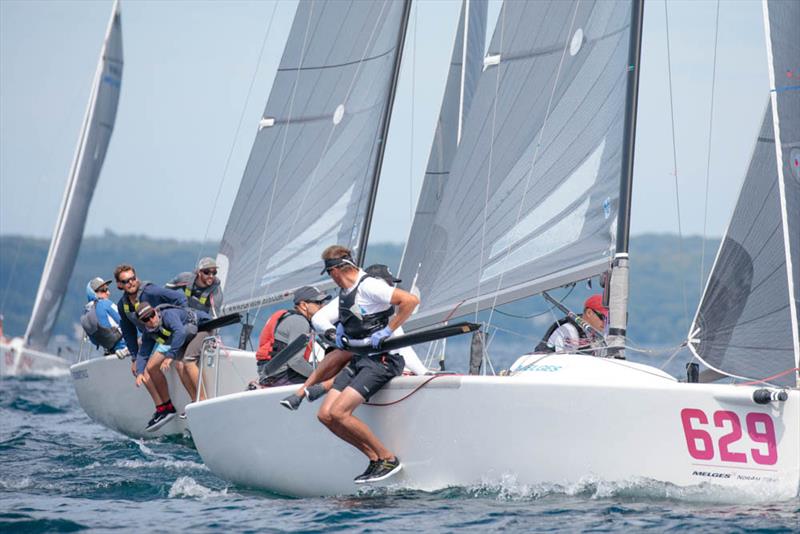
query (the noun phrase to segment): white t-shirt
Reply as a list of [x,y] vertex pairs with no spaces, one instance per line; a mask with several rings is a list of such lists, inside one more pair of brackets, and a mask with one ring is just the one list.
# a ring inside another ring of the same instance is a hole
[[580,343],[580,335],[576,327],[570,323],[567,322],[559,326],[551,335],[548,339],[548,343],[554,347],[556,352],[564,352],[577,350]]
[[[375,313],[386,310],[390,306],[394,288],[390,286],[383,280],[373,277],[369,277],[361,283],[354,305],[358,307],[362,315]],[[317,332],[322,333],[329,329],[335,328],[335,323],[339,321],[339,298],[335,297],[315,314],[312,318],[313,327]],[[429,371],[421,361],[411,346],[401,348],[395,351],[404,357],[406,370],[418,375],[422,375]],[[402,327],[398,327],[390,337],[400,336],[404,334]],[[359,279],[366,275],[365,271],[359,270]],[[345,295],[354,289],[355,285],[345,291]]]

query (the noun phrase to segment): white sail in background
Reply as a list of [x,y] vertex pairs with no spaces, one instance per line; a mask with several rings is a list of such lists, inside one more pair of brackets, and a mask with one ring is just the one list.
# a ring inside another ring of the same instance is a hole
[[403,273],[404,282],[413,275],[422,303],[417,314],[409,320],[413,328],[433,324],[456,310],[455,316],[511,301],[607,270],[614,245],[620,179],[631,10],[631,2],[593,1],[504,2],[485,63],[448,179],[439,193],[438,208],[430,223],[413,231],[408,241],[425,240],[427,249],[418,257],[405,259],[415,269]]
[[399,272],[400,278],[404,280],[403,287],[410,288],[421,260],[428,248],[428,231],[438,210],[442,190],[448,179],[451,165],[456,152],[464,120],[470,109],[482,68],[485,43],[488,5],[486,0],[464,0],[457,31],[439,117],[410,233],[414,238],[407,241]]
[[89,207],[104,160],[116,118],[123,66],[123,56],[120,11],[118,0],[114,5],[94,79],[90,98],[66,188],[25,337],[28,346],[41,349],[46,347],[63,300],[64,294],[79,251]]
[[800,3],[768,1],[764,3],[767,44],[772,91],[753,155],[728,229],[722,243],[689,335],[689,348],[708,366],[724,374],[751,380],[764,380],[773,384],[790,387],[796,385],[798,361],[798,293],[797,288],[800,246],[800,77],[791,76],[800,55],[800,41],[796,37],[800,22]]
[[323,2],[301,0],[220,247],[219,260],[225,268],[226,311],[236,311],[282,300],[299,286],[322,282],[319,254],[328,244],[340,243],[360,253],[364,247],[367,223],[371,215],[375,189],[409,10],[409,3],[386,0],[370,2],[349,1]]

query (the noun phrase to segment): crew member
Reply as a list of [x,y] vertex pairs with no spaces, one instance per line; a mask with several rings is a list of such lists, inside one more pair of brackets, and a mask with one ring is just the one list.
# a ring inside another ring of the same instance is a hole
[[[579,323],[568,315],[550,325],[543,338],[535,348],[535,352],[575,352],[593,354],[603,345],[602,339],[597,339],[592,335],[584,330]],[[603,333],[608,315],[608,310],[603,304],[601,294],[595,294],[586,299],[583,312],[579,317],[587,323],[598,332]]]
[[[259,386],[270,387],[303,383],[314,369],[309,362],[312,358],[321,359],[323,350],[314,343],[314,332],[311,325],[311,318],[331,297],[311,286],[304,286],[295,291],[293,298],[294,308],[277,311],[271,315],[260,334],[258,347],[256,354],[259,379]],[[267,368],[272,358],[298,337],[309,334],[309,343],[295,353],[287,362],[269,373]]]
[[199,260],[197,267],[193,272],[182,272],[164,286],[182,292],[187,296],[189,307],[205,312],[214,317],[219,317],[223,300],[223,296],[220,281],[217,277],[218,267],[214,259],[210,257],[205,257]]
[[[168,370],[174,360],[178,361],[183,360],[190,344],[194,339],[204,339],[210,333],[201,329],[200,323],[211,319],[209,315],[201,311],[165,304],[153,307],[150,303],[142,302],[137,310],[138,319],[146,326],[136,364],[137,386],[152,380],[162,380],[166,382],[163,372]],[[198,399],[197,385],[199,370],[195,361],[183,361],[182,372],[178,373],[191,401]],[[175,407],[170,404],[161,408],[156,404],[156,412],[146,428],[149,431],[156,430],[175,414]],[[166,352],[155,350],[157,344],[170,347]],[[204,395],[200,395],[200,399],[204,400]]]
[[86,285],[86,293],[88,302],[80,319],[80,323],[92,343],[97,347],[103,347],[106,355],[115,354],[121,359],[129,355],[119,324],[121,319],[116,305],[109,299],[110,293],[109,285],[113,281],[95,277]]
[[365,355],[355,355],[347,366],[337,375],[331,390],[326,396],[318,415],[319,420],[335,434],[361,451],[369,460],[368,468],[354,479],[356,483],[374,482],[388,478],[401,470],[402,465],[398,457],[383,444],[364,422],[353,415],[353,411],[379,390],[392,378],[401,374],[404,367],[404,359],[400,354],[381,351],[379,347],[384,340],[390,337],[411,314],[419,303],[419,299],[410,293],[390,286],[383,281],[370,276],[355,265],[350,249],[334,244],[323,251],[324,270],[340,288],[337,317],[320,325],[329,335],[335,331],[336,347],[344,348],[343,336],[352,340],[368,338],[376,353]]

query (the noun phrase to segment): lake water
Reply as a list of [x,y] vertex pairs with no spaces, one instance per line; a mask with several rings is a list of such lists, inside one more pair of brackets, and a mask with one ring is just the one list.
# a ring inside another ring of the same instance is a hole
[[166,439],[147,442],[129,439],[91,422],[79,406],[69,378],[53,379],[0,379],[0,532],[97,531],[201,531],[216,530],[244,532],[325,531],[443,532],[457,530],[480,532],[497,530],[522,531],[582,531],[679,530],[735,532],[800,532],[800,499],[770,504],[716,504],[714,496],[657,484],[618,486],[589,481],[573,487],[518,487],[511,483],[494,487],[453,488],[432,493],[399,490],[336,498],[292,499],[232,486],[209,472],[188,439]]

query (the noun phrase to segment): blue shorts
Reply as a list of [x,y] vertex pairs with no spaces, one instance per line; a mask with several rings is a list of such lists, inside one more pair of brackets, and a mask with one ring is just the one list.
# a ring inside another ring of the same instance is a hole
[[366,401],[394,377],[401,375],[405,366],[404,358],[397,354],[389,354],[385,353],[373,355],[354,355],[350,363],[336,375],[332,388],[338,391],[342,391],[348,386],[356,390]]

